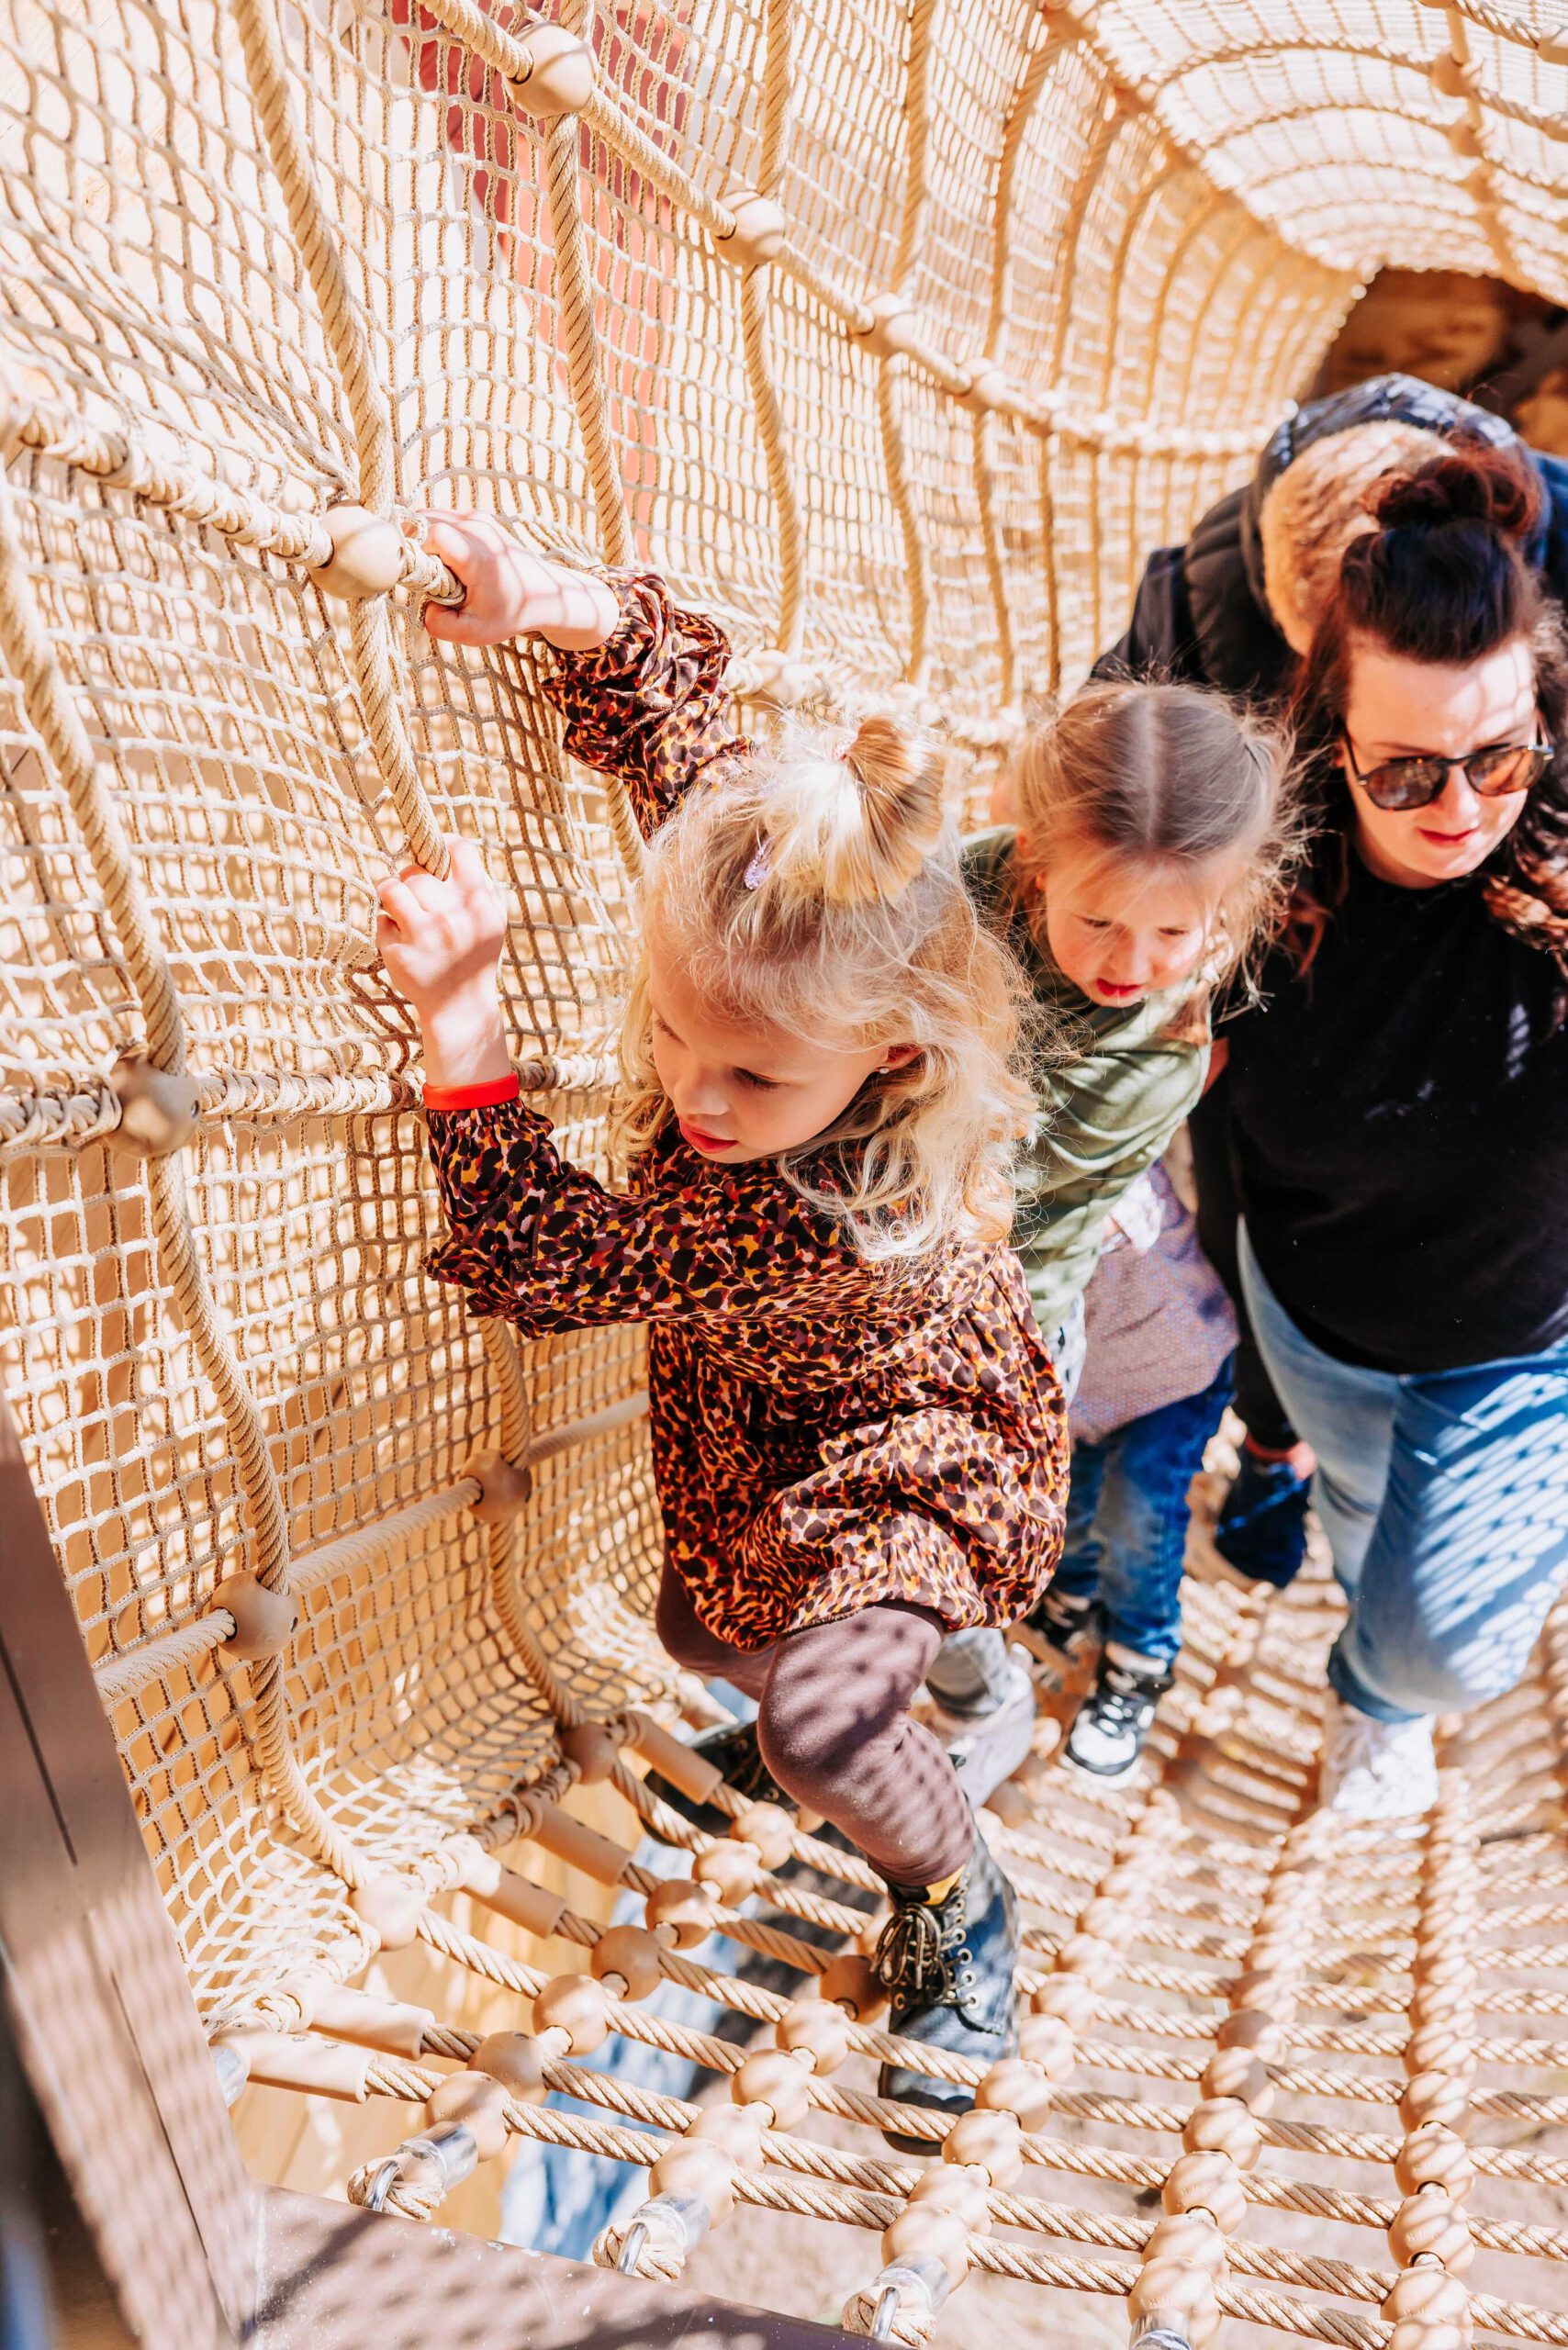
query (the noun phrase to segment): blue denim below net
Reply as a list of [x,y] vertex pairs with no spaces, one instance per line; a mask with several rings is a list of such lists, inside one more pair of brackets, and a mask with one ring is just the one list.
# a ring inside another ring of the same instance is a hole
[[1433,1373],[1397,1375],[1338,1362],[1299,1330],[1263,1278],[1242,1227],[1239,1250],[1244,1295],[1271,1375],[1298,1431],[1318,1459],[1313,1495],[1351,1613],[1329,1660],[1328,1681],[1344,1703],[1387,1722],[1471,1707],[1516,1686],[1568,1566],[1568,1340],[1541,1353]]
[[1078,1441],[1073,1445],[1063,1555],[1053,1583],[1057,1590],[1101,1602],[1105,1636],[1161,1667],[1174,1661],[1181,1639],[1180,1591],[1189,1517],[1187,1493],[1231,1395],[1232,1360],[1228,1358],[1209,1387],[1128,1422],[1098,1442]]

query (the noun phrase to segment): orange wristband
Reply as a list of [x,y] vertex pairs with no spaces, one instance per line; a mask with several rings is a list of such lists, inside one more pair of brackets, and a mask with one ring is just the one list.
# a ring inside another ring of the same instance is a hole
[[510,1071],[506,1077],[465,1086],[438,1087],[427,1083],[423,1089],[423,1104],[428,1111],[453,1112],[497,1105],[518,1098],[521,1090],[516,1071]]

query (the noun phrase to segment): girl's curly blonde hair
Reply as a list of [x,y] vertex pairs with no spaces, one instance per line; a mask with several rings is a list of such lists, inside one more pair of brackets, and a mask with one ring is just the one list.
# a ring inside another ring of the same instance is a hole
[[780,1172],[807,1203],[849,1226],[860,1255],[873,1262],[920,1258],[956,1237],[1005,1238],[1011,1223],[1013,1159],[1035,1112],[1023,1062],[1028,993],[1010,954],[978,921],[959,873],[958,835],[943,807],[943,760],[932,741],[881,715],[865,720],[843,748],[826,730],[794,727],[773,750],[741,750],[718,778],[690,794],[651,842],[644,880],[643,938],[622,1024],[618,1141],[633,1155],[649,1148],[672,1114],[654,1069],[647,937],[656,928],[700,993],[728,1020],[771,1024],[826,1047],[857,1051],[908,1042],[918,1048],[908,1066],[874,1074],[831,1128],[779,1158]]

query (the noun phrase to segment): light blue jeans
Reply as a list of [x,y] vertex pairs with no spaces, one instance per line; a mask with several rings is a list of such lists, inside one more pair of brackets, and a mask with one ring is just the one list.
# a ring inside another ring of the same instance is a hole
[[1331,1687],[1348,1706],[1385,1723],[1468,1708],[1511,1689],[1521,1678],[1540,1627],[1568,1571],[1568,1340],[1544,1352],[1435,1373],[1397,1375],[1343,1363],[1322,1350],[1296,1326],[1263,1277],[1242,1226],[1238,1240],[1243,1292],[1267,1366],[1295,1427],[1318,1459],[1313,1494],[1351,1612],[1327,1666]]

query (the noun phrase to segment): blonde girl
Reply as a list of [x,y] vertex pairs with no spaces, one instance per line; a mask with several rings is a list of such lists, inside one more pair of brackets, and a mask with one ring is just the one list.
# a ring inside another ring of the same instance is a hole
[[[929,744],[884,720],[846,736],[804,733],[767,754],[723,732],[724,635],[646,575],[586,578],[529,557],[493,522],[453,517],[431,534],[468,590],[454,623],[431,611],[431,630],[482,643],[537,632],[560,651],[546,686],[575,755],[622,777],[649,844],[638,957],[623,1040],[629,1187],[616,1193],[561,1160],[511,1075],[496,976],[507,916],[473,846],[454,842],[449,879],[410,870],[384,886],[380,951],[422,1029],[431,1149],[451,1229],[431,1269],[528,1334],[621,1322],[648,1322],[651,1434],[667,1547],[657,1627],[672,1656],[757,1698],[758,1721],[721,1765],[776,1786],[836,1825],[888,1880],[891,1908],[877,1959],[902,2037],[990,2061],[1012,2046],[1015,1929],[1012,1891],[980,1840],[947,1754],[907,1710],[947,1629],[1013,1621],[1035,1598],[1059,1551],[1064,1471],[1062,1399],[1007,1239],[1013,1158],[1033,1104],[1014,1069],[1023,991],[1003,947],[976,922]],[[884,2067],[884,2095],[961,2109],[969,2092],[912,2064]]]
[[[1041,1078],[1038,1125],[1019,1174],[1015,1237],[1034,1308],[1070,1395],[1082,1360],[1082,1294],[1100,1257],[1108,1219],[1121,1207],[1137,1223],[1129,1193],[1157,1163],[1203,1090],[1210,1065],[1209,1001],[1216,984],[1239,973],[1276,923],[1294,834],[1286,744],[1280,733],[1215,694],[1181,684],[1092,683],[1025,741],[1008,782],[1015,825],[992,830],[967,845],[966,867],[979,901],[1012,946],[1066,1049]],[[1161,1639],[1157,1655],[1131,1651],[1111,1638],[1076,1734],[1084,1754],[1134,1761],[1168,1679],[1174,1641]],[[1046,1595],[1030,1621],[1057,1651],[1067,1651],[1088,1624],[1091,1601],[1080,1587]],[[1168,1613],[1174,1582],[1150,1561],[1148,1575],[1160,1583],[1138,1617]],[[1138,1591],[1138,1561],[1121,1560],[1117,1580],[1126,1595]],[[1152,1315],[1144,1343],[1159,1348],[1157,1315]],[[938,1685],[955,1671],[957,1658],[944,1658]]]

